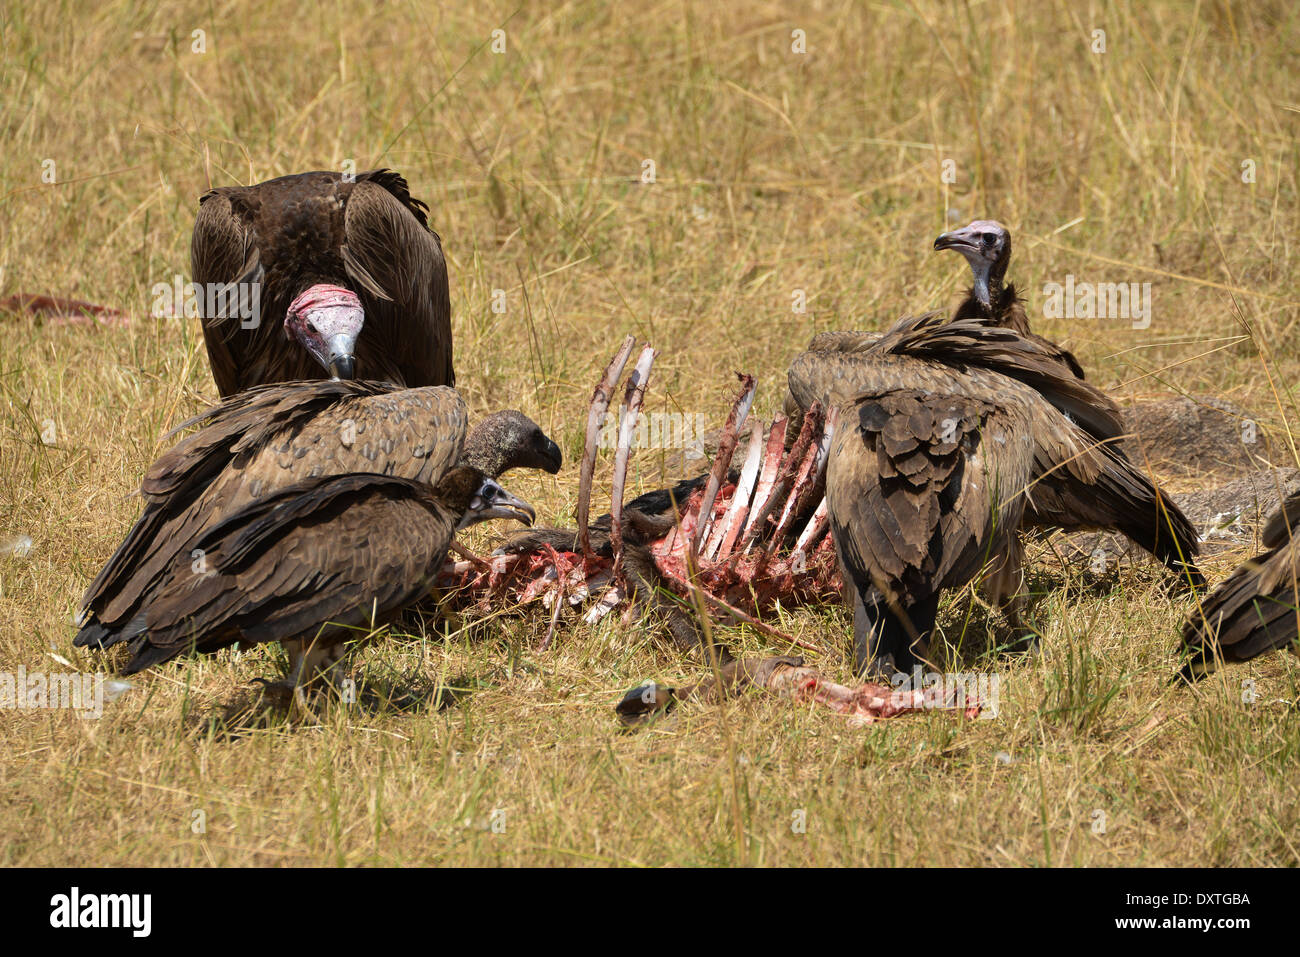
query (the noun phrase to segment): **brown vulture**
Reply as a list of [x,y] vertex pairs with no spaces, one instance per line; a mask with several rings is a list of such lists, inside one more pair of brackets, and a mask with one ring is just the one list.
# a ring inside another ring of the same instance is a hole
[[1300,491],[1290,495],[1266,524],[1261,538],[1267,551],[1239,565],[1193,612],[1184,626],[1182,638],[1186,661],[1180,673],[1187,680],[1199,679],[1213,670],[1218,662],[1243,662],[1273,650],[1287,649],[1300,656],[1300,626],[1297,581],[1300,570],[1300,499]]
[[806,354],[796,359],[789,376],[792,394],[805,406],[817,398],[841,407],[827,467],[827,491],[832,533],[847,582],[855,591],[855,658],[858,669],[909,669],[924,654],[941,592],[983,576],[991,578],[992,598],[1018,621],[1023,588],[1017,532],[1023,523],[1072,528],[1113,528],[1125,533],[1182,574],[1200,580],[1192,558],[1198,550],[1195,530],[1174,504],[1112,446],[1122,426],[1115,406],[1090,385],[1070,373],[1051,348],[981,317],[954,319],[932,314],[901,321],[877,342],[856,352]]
[[[191,646],[210,651],[238,641],[287,640],[298,684],[315,677],[316,658],[305,664],[304,644],[325,621],[356,624],[372,610],[392,615],[419,596],[440,566],[457,523],[529,511],[490,480],[507,469],[520,466],[559,471],[560,449],[521,412],[492,414],[470,431],[463,399],[449,387],[402,389],[372,382],[327,380],[264,386],[237,395],[186,424],[203,424],[153,464],[142,483],[146,509],[82,599],[82,627],[73,644],[103,648],[126,640],[133,654],[128,673],[166,659]],[[332,626],[321,632],[321,647],[334,656],[349,632]]]
[[[407,387],[454,385],[448,280],[440,238],[428,227],[427,206],[410,195],[405,179],[393,170],[379,169],[347,176],[325,170],[285,176],[251,186],[214,188],[201,197],[191,245],[192,278],[197,288],[204,337],[215,381],[223,398],[257,385],[330,376],[392,382]],[[226,289],[257,289],[257,298],[238,311]]]

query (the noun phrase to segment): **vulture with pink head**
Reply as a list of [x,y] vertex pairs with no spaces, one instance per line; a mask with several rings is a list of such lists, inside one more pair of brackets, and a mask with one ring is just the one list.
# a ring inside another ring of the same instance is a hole
[[203,194],[192,238],[191,262],[209,361],[222,398],[258,385],[324,377],[386,381],[409,388],[454,384],[448,278],[439,236],[429,228],[426,204],[411,197],[405,178],[392,170],[380,169],[348,175],[324,171],[296,174],[245,187],[220,187]]

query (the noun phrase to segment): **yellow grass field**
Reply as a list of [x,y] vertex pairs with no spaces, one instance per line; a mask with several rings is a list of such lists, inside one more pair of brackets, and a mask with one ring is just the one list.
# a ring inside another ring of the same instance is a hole
[[[937,233],[974,218],[998,218],[1015,236],[1011,270],[1038,331],[1067,345],[1122,405],[1159,396],[1220,396],[1246,409],[1271,436],[1274,465],[1295,467],[1300,192],[1300,6],[1289,2],[940,2],[448,4],[392,3],[7,3],[0,15],[0,295],[54,292],[124,310],[126,327],[63,326],[0,310],[0,625],[0,671],[103,671],[113,664],[71,647],[77,599],[139,514],[138,482],[171,428],[216,398],[196,319],[154,317],[154,286],[189,279],[189,234],[202,190],[311,169],[395,167],[429,205],[449,261],[458,384],[475,414],[516,406],[535,418],[565,450],[559,477],[514,472],[506,483],[552,524],[572,524],[587,398],[606,361],[628,332],[659,349],[646,410],[725,417],[740,369],[759,377],[758,415],[779,409],[787,364],[817,330],[881,327],[899,316],[953,305],[969,281],[963,261],[930,248]],[[760,694],[696,705],[632,734],[619,728],[611,706],[638,681],[694,682],[708,667],[618,617],[563,628],[547,652],[536,651],[545,618],[506,614],[487,622],[431,621],[357,651],[351,668],[367,692],[357,708],[332,707],[317,728],[269,719],[234,732],[219,719],[284,662],[274,645],[183,661],[141,675],[93,721],[66,710],[0,709],[0,863],[10,865],[1300,865],[1300,661],[1279,654],[1222,672],[1192,690],[1168,684],[1189,596],[1169,596],[1158,567],[1127,564],[1106,589],[1040,562],[1033,577],[1042,653],[1013,660],[971,650],[953,665],[1001,676],[1001,711],[993,721],[924,712],[854,730],[840,717]],[[1152,283],[1152,322],[1043,317],[1042,286],[1066,280]],[[851,616],[832,607],[784,614],[782,628],[830,649],[816,664],[847,680]],[[988,629],[955,594],[940,617],[947,636]],[[720,625],[734,648],[780,653],[764,636]],[[639,457],[633,493],[656,487],[662,455]],[[1252,551],[1247,544],[1205,562],[1212,582]],[[597,515],[609,500],[609,455],[598,469]]]

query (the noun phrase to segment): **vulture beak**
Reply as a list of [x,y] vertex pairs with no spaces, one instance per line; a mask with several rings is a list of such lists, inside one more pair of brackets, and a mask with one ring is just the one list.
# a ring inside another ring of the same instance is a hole
[[980,244],[977,232],[968,226],[960,229],[944,233],[937,237],[934,242],[934,250],[941,250],[955,249],[964,253],[968,250],[978,253],[980,249]]
[[349,289],[317,283],[294,298],[288,308],[285,321],[286,332],[301,343],[322,367],[336,379],[352,379],[355,374],[355,358],[356,344],[364,325],[365,315],[359,297]]
[[327,367],[333,379],[353,380],[355,373],[355,359],[353,352],[354,345],[352,340],[342,335],[333,336],[328,344]]
[[540,453],[540,468],[553,475],[558,473],[562,466],[562,454],[560,448],[554,441],[547,437],[543,448]]
[[513,518],[531,527],[536,518],[536,512],[530,504],[510,494],[492,478],[484,478],[471,500],[468,508],[456,528],[461,529],[476,523],[496,518]]

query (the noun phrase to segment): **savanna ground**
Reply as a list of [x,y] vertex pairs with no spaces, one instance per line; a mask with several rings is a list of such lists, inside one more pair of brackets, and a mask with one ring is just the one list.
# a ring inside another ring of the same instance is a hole
[[[628,331],[659,348],[647,410],[701,412],[720,424],[742,369],[759,375],[758,414],[778,408],[786,363],[816,330],[871,327],[956,300],[969,275],[956,255],[931,252],[932,237],[958,219],[997,217],[1014,230],[1013,269],[1039,331],[1064,342],[1121,402],[1176,394],[1226,396],[1272,432],[1274,463],[1289,466],[1298,311],[1296,122],[1300,121],[1300,8],[1292,3],[804,3],[476,4],[443,13],[419,3],[5,3],[0,24],[0,292],[61,293],[117,307],[132,316],[126,328],[61,327],[0,313],[0,544],[30,535],[30,551],[0,556],[0,662],[5,670],[101,670],[104,664],[71,648],[75,602],[139,512],[133,491],[168,429],[215,397],[196,320],[152,317],[153,285],[188,276],[188,240],[198,196],[209,184],[249,183],[301,169],[394,166],[430,206],[450,263],[458,383],[475,412],[522,407],[562,444],[568,465],[558,478],[517,473],[508,482],[554,524],[571,522],[586,400],[603,364]],[[987,651],[983,610],[966,623],[963,595],[948,601],[944,632],[965,649],[947,664],[1001,675],[1001,714],[985,722],[921,713],[854,731],[836,716],[761,695],[697,706],[635,734],[619,731],[610,706],[639,680],[695,681],[706,669],[635,626],[572,624],[541,654],[542,619],[504,615],[485,624],[432,623],[355,655],[363,702],[310,729],[271,719],[231,737],[214,718],[282,664],[271,647],[182,662],[138,677],[97,722],[62,711],[0,714],[0,861],[9,864],[759,864],[1296,865],[1300,854],[1300,666],[1276,654],[1187,689],[1167,685],[1188,597],[1168,597],[1159,571],[1138,563],[1096,588],[1083,570],[1035,572],[1042,654],[1010,661]],[[1044,319],[1042,284],[1078,280],[1152,283],[1153,322]],[[833,649],[817,663],[847,679],[848,614],[832,607],[785,614],[785,629]],[[739,650],[784,651],[729,626],[721,634]],[[1214,581],[1250,550],[1243,547],[1206,562]],[[641,455],[635,492],[658,480],[655,454]],[[608,498],[609,457],[602,459],[597,504]]]

